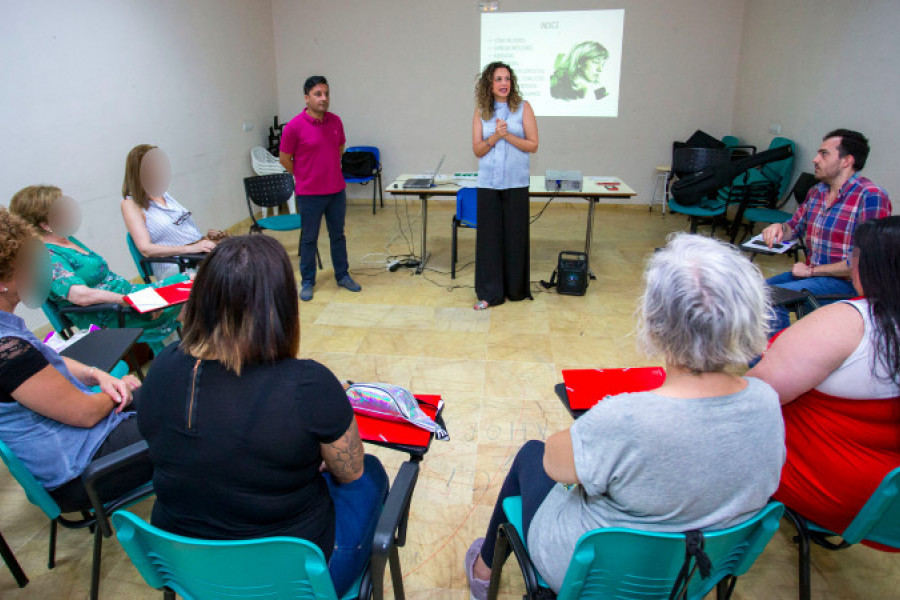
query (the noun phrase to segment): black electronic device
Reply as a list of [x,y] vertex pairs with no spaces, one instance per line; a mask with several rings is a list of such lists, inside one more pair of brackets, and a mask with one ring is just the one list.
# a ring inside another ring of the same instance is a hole
[[585,295],[589,277],[588,260],[588,256],[583,252],[564,251],[559,253],[557,273],[557,289],[558,293],[566,295]]

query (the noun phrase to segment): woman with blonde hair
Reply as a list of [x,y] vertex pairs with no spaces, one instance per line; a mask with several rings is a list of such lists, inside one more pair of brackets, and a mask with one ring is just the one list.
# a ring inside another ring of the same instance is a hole
[[475,289],[478,301],[473,308],[480,311],[508,300],[515,301],[531,298],[530,288],[529,217],[530,155],[538,150],[538,134],[535,116],[530,104],[521,97],[514,72],[510,66],[501,62],[492,62],[485,67],[477,81],[475,89],[476,108],[473,119],[472,141],[474,154],[479,160],[477,187],[477,224]]
[[[122,192],[123,199],[120,206],[124,222],[139,252],[144,256],[150,258],[209,252],[215,247],[215,243],[225,235],[212,229],[205,237],[198,229],[192,217],[192,213],[174,199],[167,191],[171,175],[169,160],[160,148],[147,144],[140,144],[131,149],[127,157]],[[179,272],[176,264],[154,263],[152,267],[157,280]]]
[[[38,185],[24,188],[15,194],[10,203],[10,211],[22,218],[35,229],[49,253],[52,270],[52,282],[48,299],[58,306],[87,306],[110,303],[127,306],[123,296],[148,287],[159,287],[187,280],[187,276],[178,274],[150,285],[132,283],[111,271],[105,259],[73,236],[80,224],[80,210],[75,200],[63,194],[61,189],[54,186]],[[176,306],[143,315],[130,310],[124,314],[124,326],[158,330],[163,334],[172,333],[177,327],[177,319],[181,306]],[[119,312],[112,309],[87,313],[68,313],[67,317],[78,329],[85,329],[92,324],[104,327],[119,327]]]

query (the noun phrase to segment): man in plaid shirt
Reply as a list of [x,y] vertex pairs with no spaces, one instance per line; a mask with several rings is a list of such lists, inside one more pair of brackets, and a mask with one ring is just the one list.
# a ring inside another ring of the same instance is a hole
[[[802,237],[808,249],[807,262],[794,264],[792,270],[768,279],[770,285],[796,290],[806,289],[813,295],[856,295],[850,277],[850,261],[853,244],[853,233],[858,225],[867,220],[891,216],[892,208],[887,192],[859,174],[866,162],[870,150],[867,138],[858,132],[845,129],[838,129],[826,135],[813,161],[816,178],[821,182],[809,191],[807,198],[787,223],[770,225],[763,230],[763,239],[769,247],[784,240]],[[783,307],[775,307],[775,317],[770,324],[770,332],[773,334],[790,325],[789,314]]]

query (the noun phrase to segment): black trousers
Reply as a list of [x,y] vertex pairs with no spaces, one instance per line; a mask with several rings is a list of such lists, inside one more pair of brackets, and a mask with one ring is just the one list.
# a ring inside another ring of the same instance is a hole
[[502,304],[505,299],[516,301],[531,299],[530,286],[530,267],[529,202],[528,187],[500,190],[477,188],[477,227],[475,285],[477,298],[491,305]]
[[[153,475],[153,467],[149,460],[132,465],[128,470],[117,474],[115,478],[100,480],[97,490],[102,501],[109,501],[125,494],[151,480]],[[63,513],[80,511],[91,508],[90,502],[80,476],[79,476],[48,492],[56,502]],[[96,460],[135,443],[143,439],[138,431],[137,418],[135,416],[119,423],[112,431],[91,459]]]

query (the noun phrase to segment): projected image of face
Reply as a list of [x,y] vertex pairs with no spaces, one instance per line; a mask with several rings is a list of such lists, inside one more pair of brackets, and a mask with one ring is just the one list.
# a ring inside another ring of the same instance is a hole
[[505,102],[507,99],[511,89],[511,76],[509,70],[500,66],[499,68],[495,69],[492,78],[492,93],[496,101]]
[[605,59],[596,59],[589,59],[584,62],[584,77],[586,81],[593,83],[598,83],[602,74],[606,61]]
[[595,41],[586,41],[575,45],[568,53],[559,53],[554,63],[554,68],[550,83],[550,93],[553,98],[564,100],[574,100],[586,98],[599,100],[609,95],[605,87],[599,87],[605,65],[609,57],[609,53],[603,45]]

